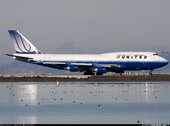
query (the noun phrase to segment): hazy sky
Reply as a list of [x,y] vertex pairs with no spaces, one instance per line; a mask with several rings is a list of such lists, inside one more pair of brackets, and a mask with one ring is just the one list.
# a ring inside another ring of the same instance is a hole
[[[42,51],[49,53],[55,53],[57,48],[61,47],[66,46],[66,50],[70,47],[75,47],[68,44],[75,44],[76,47],[86,51],[95,50],[97,54],[97,49],[107,51],[128,51],[161,51],[163,50],[170,51],[170,0],[0,0],[0,42],[1,44],[0,49],[0,53],[14,53],[13,45],[8,33],[8,29],[15,29],[19,30],[22,34]],[[8,63],[12,61],[9,57],[1,56],[0,64],[4,63]]]

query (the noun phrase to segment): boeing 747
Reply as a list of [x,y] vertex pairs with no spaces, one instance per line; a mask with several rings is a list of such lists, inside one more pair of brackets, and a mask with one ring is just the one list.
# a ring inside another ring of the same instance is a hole
[[124,73],[124,71],[129,70],[127,71],[134,70],[150,70],[151,75],[153,70],[164,66],[168,64],[168,61],[157,54],[158,53],[152,52],[117,52],[98,54],[44,54],[38,49],[26,38],[18,31],[14,30],[9,30],[10,37],[12,38],[13,44],[16,51],[16,53],[12,54],[7,54],[5,55],[13,57],[13,59],[26,62],[29,63],[40,65],[57,69],[67,70],[73,72],[84,72],[84,75],[102,75],[107,72]]

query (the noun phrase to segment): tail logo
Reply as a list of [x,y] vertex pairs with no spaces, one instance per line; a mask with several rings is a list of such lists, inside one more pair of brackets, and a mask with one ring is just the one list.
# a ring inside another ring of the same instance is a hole
[[17,31],[13,30],[9,30],[9,33],[13,41],[13,44],[15,49],[17,53],[28,54],[38,54],[40,53],[36,47],[20,33]]

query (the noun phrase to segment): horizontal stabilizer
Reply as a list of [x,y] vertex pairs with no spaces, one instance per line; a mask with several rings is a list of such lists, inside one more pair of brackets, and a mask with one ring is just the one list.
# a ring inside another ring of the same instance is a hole
[[34,58],[20,56],[15,55],[11,54],[3,54],[9,56],[10,56],[17,60],[28,62],[28,61],[33,59]]

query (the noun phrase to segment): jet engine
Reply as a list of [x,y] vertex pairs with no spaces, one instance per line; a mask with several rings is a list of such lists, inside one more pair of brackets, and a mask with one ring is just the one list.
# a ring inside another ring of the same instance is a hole
[[104,67],[98,67],[91,70],[94,72],[101,73],[106,73],[106,68]]
[[77,65],[69,65],[65,67],[65,69],[70,71],[73,72],[78,72],[78,70],[79,70]]

